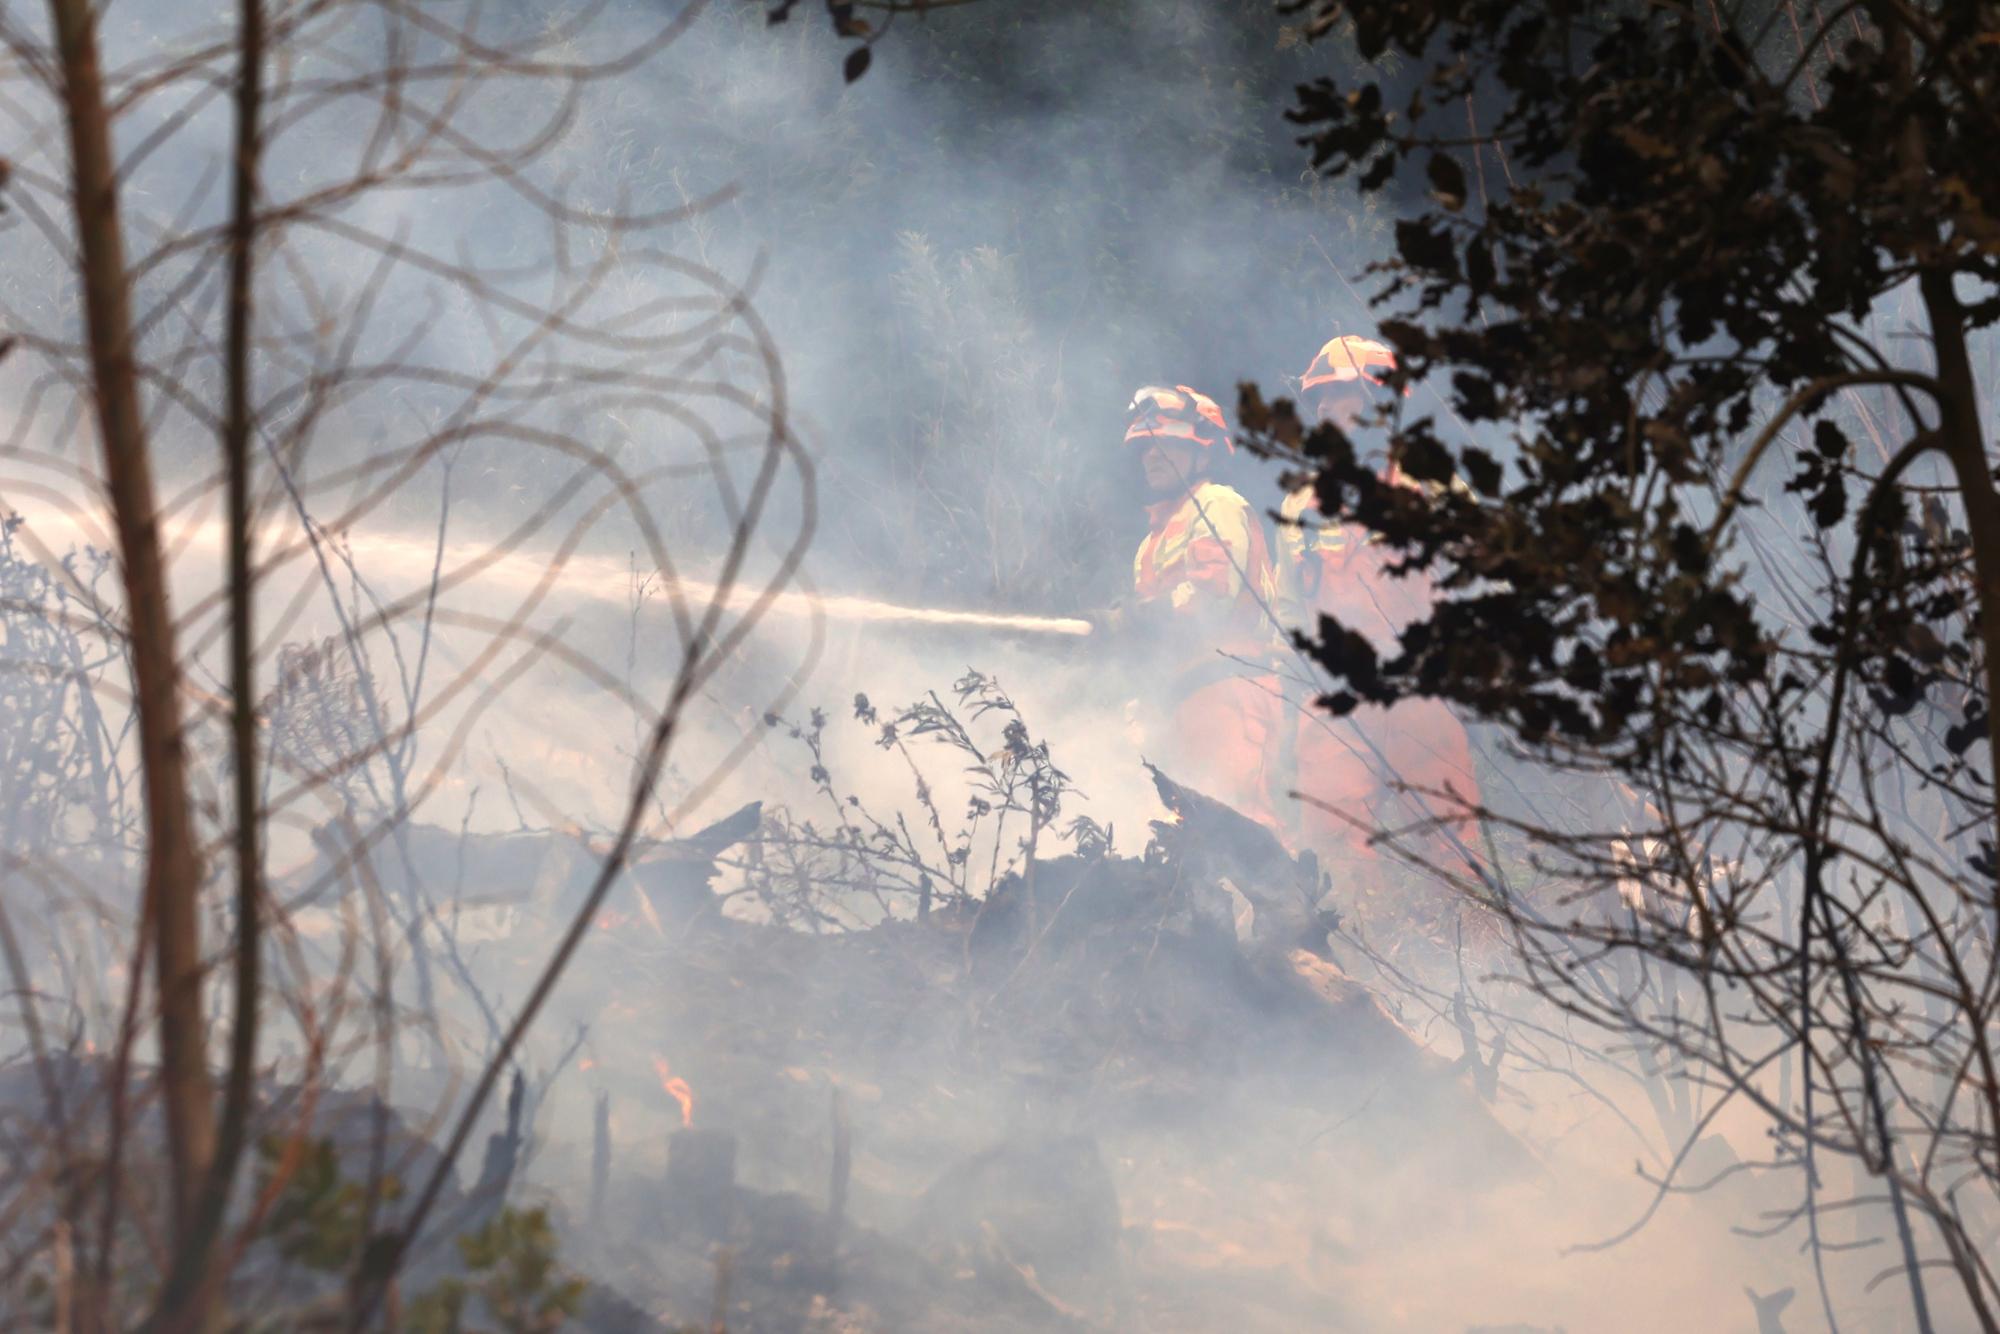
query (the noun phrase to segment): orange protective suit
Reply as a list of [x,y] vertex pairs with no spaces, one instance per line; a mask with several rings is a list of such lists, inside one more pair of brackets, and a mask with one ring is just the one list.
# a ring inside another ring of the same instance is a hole
[[1163,648],[1155,700],[1167,718],[1169,736],[1146,738],[1169,772],[1276,830],[1271,764],[1284,711],[1276,677],[1244,665],[1268,662],[1270,638],[1265,607],[1275,588],[1275,573],[1261,523],[1241,494],[1219,483],[1199,481],[1186,493],[1149,505],[1150,531],[1134,557],[1134,590],[1140,612],[1160,630]]
[[[1308,705],[1297,712],[1295,743],[1296,788],[1305,796],[1301,834],[1306,845],[1328,859],[1350,864],[1377,856],[1367,843],[1370,827],[1402,827],[1453,810],[1454,805],[1396,792],[1395,781],[1425,789],[1451,788],[1467,803],[1479,800],[1468,735],[1443,702],[1427,699],[1405,699],[1388,708],[1364,703],[1344,719]],[[1348,530],[1319,518],[1309,488],[1291,493],[1282,504],[1276,606],[1282,622],[1316,633],[1319,616],[1328,614],[1369,640],[1381,654],[1392,651],[1402,630],[1427,612],[1431,596],[1429,582],[1417,573],[1394,578],[1385,572],[1390,558],[1365,532]],[[1464,853],[1442,832],[1420,849],[1451,870],[1464,870]],[[1475,847],[1472,824],[1458,821],[1451,829],[1466,850]],[[1335,812],[1346,812],[1365,827],[1356,827]]]

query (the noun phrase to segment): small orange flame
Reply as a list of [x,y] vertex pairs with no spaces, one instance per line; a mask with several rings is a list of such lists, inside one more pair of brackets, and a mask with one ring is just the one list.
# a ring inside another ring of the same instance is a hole
[[655,1054],[652,1059],[657,1076],[664,1091],[679,1104],[683,1129],[691,1126],[694,1100],[691,1088],[686,1080],[672,1075],[668,1061]]

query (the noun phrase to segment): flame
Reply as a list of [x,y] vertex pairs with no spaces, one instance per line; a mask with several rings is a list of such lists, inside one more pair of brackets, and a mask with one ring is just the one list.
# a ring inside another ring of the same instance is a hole
[[655,1054],[652,1059],[657,1076],[664,1091],[679,1104],[683,1129],[691,1126],[694,1099],[691,1088],[686,1080],[672,1075],[668,1061]]

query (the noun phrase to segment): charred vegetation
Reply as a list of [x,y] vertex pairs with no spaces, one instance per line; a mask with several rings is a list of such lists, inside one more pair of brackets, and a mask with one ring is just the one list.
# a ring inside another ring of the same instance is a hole
[[[213,13],[152,0],[0,14],[0,112],[16,130],[0,276],[0,974],[0,1324],[77,1332],[1352,1328],[1996,1328],[1995,637],[1995,94],[2000,22],[1989,3],[1534,6],[1491,0],[1063,5],[1050,0],[521,7],[397,0],[241,0]],[[1308,373],[1224,407],[1201,391],[1308,361]]]

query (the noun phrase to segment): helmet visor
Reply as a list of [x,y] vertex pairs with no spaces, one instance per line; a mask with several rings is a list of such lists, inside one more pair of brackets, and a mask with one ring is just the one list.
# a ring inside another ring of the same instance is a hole
[[1313,421],[1317,423],[1334,422],[1349,426],[1386,396],[1386,391],[1366,379],[1352,378],[1324,382],[1303,392]]
[[1181,440],[1205,446],[1210,442],[1197,432],[1194,425],[1184,420],[1152,410],[1145,410],[1133,418],[1128,427],[1125,437],[1126,442],[1137,447],[1142,447],[1155,439],[1163,438]]

